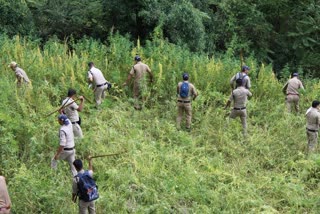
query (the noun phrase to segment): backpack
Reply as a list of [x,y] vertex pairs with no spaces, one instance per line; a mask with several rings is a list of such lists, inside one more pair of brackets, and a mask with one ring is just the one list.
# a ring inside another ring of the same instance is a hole
[[236,81],[238,79],[242,79],[242,82],[244,80],[247,75],[245,74],[243,74],[240,72],[236,74]]
[[181,98],[185,98],[188,97],[189,91],[189,83],[187,82],[183,82],[180,89],[180,96]]
[[245,79],[247,75],[245,74],[243,74],[240,72],[236,74],[236,83],[237,81],[237,80],[242,82],[242,86],[244,86],[244,79]]
[[78,189],[78,193],[79,199],[84,200],[82,201],[89,202],[98,199],[99,197],[98,191],[98,187],[95,182],[93,178],[90,176],[88,171],[87,170],[82,174],[78,173],[80,174],[74,176],[79,178],[77,183]]

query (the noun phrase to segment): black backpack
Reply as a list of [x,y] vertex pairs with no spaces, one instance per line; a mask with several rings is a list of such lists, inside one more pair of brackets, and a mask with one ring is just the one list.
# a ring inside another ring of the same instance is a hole
[[82,201],[89,202],[98,199],[99,197],[98,191],[98,187],[95,182],[93,178],[90,176],[88,171],[86,170],[83,174],[80,173],[74,177],[78,178],[77,184],[78,188],[78,193],[79,199],[84,200]]
[[243,74],[240,72],[236,74],[236,81],[238,79],[242,79],[242,82],[245,82],[243,81],[247,75],[245,74]]

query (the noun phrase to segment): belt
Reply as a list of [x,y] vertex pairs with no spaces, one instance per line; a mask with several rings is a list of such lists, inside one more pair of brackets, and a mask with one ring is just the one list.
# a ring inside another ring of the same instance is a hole
[[314,130],[306,128],[308,130],[306,131],[314,132],[318,132],[318,130]]
[[103,83],[105,84],[96,85],[96,87],[100,87],[105,85],[109,83],[107,82]]
[[296,94],[288,93],[287,96],[290,95],[294,95],[299,96],[299,94]]
[[190,100],[188,101],[178,100],[178,102],[185,103],[190,103],[191,101]]
[[64,150],[69,151],[69,150],[73,150],[74,148],[75,147],[71,148],[64,148]]
[[73,124],[79,123],[79,121],[75,121],[77,122],[70,122]]
[[245,107],[241,107],[243,108],[232,108],[235,110],[242,110],[247,108]]

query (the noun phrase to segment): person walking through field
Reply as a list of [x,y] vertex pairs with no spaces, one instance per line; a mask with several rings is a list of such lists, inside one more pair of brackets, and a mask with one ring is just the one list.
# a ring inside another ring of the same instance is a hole
[[29,85],[30,81],[26,73],[22,68],[18,67],[18,64],[14,61],[10,63],[8,67],[9,67],[14,71],[16,76],[17,84],[18,87],[22,87],[24,84],[25,86]]
[[299,89],[305,90],[304,89],[304,87],[302,83],[298,78],[298,73],[294,73],[291,75],[291,79],[283,86],[282,90],[283,92],[286,96],[286,104],[288,112],[291,112],[293,106],[297,114],[299,111]]
[[134,77],[133,92],[134,99],[135,101],[134,108],[138,110],[142,109],[141,103],[139,102],[144,101],[147,91],[147,85],[145,77],[145,74],[148,73],[150,78],[150,81],[152,84],[153,80],[153,75],[149,66],[141,62],[141,57],[137,55],[134,59],[135,63],[132,67],[130,71],[126,81],[123,84],[123,86],[129,85],[128,84],[132,77]]
[[79,114],[78,112],[81,112],[83,108],[84,104],[84,98],[83,96],[79,96],[80,102],[79,106],[75,101],[76,97],[76,90],[72,89],[69,89],[68,92],[68,97],[62,101],[62,107],[60,113],[64,113],[68,118],[71,122],[73,128],[73,132],[75,137],[82,138],[83,136],[82,130],[80,124],[81,126]]
[[57,166],[57,161],[58,159],[67,161],[69,163],[70,169],[74,177],[78,173],[73,165],[73,161],[75,160],[75,149],[73,130],[71,122],[67,117],[66,115],[62,114],[58,116],[58,121],[61,126],[59,130],[59,146],[56,153],[53,158],[51,163],[51,167],[55,169]]
[[4,176],[0,176],[0,214],[9,214],[10,212],[11,206],[11,202],[6,183],[5,178]]
[[250,89],[251,88],[251,84],[250,77],[248,75],[250,68],[251,67],[246,66],[242,66],[241,72],[239,72],[233,76],[230,80],[230,85],[233,91],[235,88],[235,83],[237,79],[242,79],[242,87],[243,85],[246,89]]
[[192,110],[192,106],[191,104],[193,100],[195,100],[198,95],[195,86],[191,83],[189,81],[189,74],[187,73],[183,73],[182,77],[183,81],[179,82],[177,86],[177,97],[178,95],[177,104],[178,113],[177,118],[177,129],[180,130],[181,128],[181,121],[184,113],[186,116],[186,125],[187,131],[191,130]]
[[243,131],[243,135],[246,136],[247,132],[247,116],[246,105],[248,98],[248,97],[252,96],[252,94],[248,89],[247,90],[243,84],[243,79],[238,78],[236,81],[236,89],[233,90],[226,104],[225,109],[226,109],[231,106],[230,105],[232,101],[233,103],[233,108],[229,116],[232,120],[233,119],[237,117],[240,117],[242,125]]
[[[95,206],[95,200],[99,197],[97,192],[97,188],[95,184],[95,183],[92,182],[93,178],[93,174],[92,159],[93,158],[89,157],[89,166],[88,170],[84,170],[82,161],[80,159],[76,159],[73,163],[73,164],[77,171],[77,175],[75,176],[73,180],[72,191],[72,199],[75,204],[77,200],[77,195],[79,198],[79,214],[87,214],[87,210],[90,214],[94,214],[96,213]],[[88,182],[88,186],[94,184],[94,186],[89,187],[91,192],[86,195],[83,196],[84,192],[80,190],[85,187],[80,185],[82,178],[82,177]],[[90,198],[91,196],[91,199],[87,200],[86,199]],[[90,194],[90,197],[87,196]]]
[[314,152],[316,149],[318,141],[318,134],[320,123],[320,115],[319,111],[320,107],[320,102],[316,100],[312,102],[312,107],[307,110],[306,115],[306,122],[307,120],[306,129],[306,133],[308,141],[308,145],[307,147],[308,153]]
[[103,98],[104,100],[105,96],[105,92],[111,87],[111,85],[105,78],[103,74],[99,69],[95,67],[93,62],[89,62],[88,64],[89,68],[88,75],[88,82],[91,83],[89,84],[94,83],[94,87],[93,87],[96,104],[97,108],[101,103]]

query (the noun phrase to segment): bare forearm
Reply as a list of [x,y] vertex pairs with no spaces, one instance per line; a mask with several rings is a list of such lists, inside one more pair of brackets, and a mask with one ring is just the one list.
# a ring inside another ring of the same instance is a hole
[[65,146],[59,146],[56,153],[54,157],[55,160],[57,160],[64,147]]

